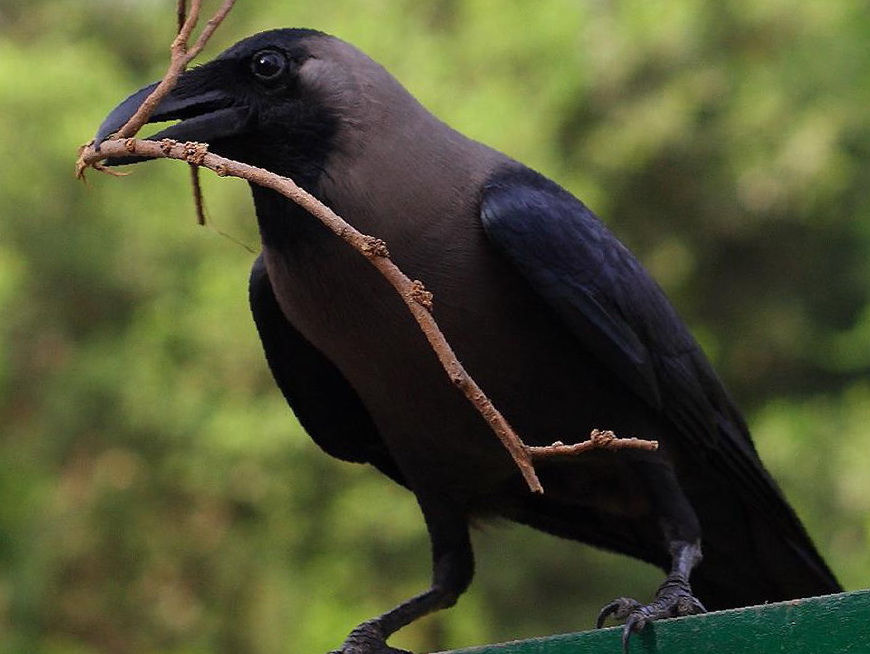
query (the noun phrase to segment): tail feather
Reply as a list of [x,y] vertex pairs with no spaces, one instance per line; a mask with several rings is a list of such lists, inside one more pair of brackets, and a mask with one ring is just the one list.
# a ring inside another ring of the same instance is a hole
[[[692,575],[692,589],[709,610],[739,607],[842,592],[842,588],[795,517],[795,527],[788,536],[768,523],[756,512],[747,509],[739,519],[705,525],[703,508],[700,512],[704,538],[702,542],[703,559]],[[737,537],[718,538],[719,533],[736,533]]]

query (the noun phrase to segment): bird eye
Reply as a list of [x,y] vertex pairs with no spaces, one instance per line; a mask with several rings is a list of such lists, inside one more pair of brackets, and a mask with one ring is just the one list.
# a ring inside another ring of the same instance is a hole
[[273,81],[279,77],[284,71],[286,67],[286,57],[281,53],[274,50],[264,50],[254,55],[251,64],[251,68],[254,75],[262,81]]

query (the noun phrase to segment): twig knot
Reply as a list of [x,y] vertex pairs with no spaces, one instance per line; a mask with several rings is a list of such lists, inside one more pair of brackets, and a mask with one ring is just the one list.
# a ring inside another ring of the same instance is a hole
[[609,430],[605,430],[593,429],[590,434],[590,440],[594,443],[596,447],[605,448],[611,446],[613,442],[617,440],[617,438],[613,431]]
[[208,154],[208,144],[195,142],[186,142],[184,145],[184,159],[189,163],[195,165],[202,165],[206,154]]
[[362,251],[365,256],[371,258],[378,257],[389,258],[389,252],[386,244],[383,240],[370,236],[365,236],[363,245],[362,246]]
[[411,299],[419,304],[429,311],[432,311],[433,301],[433,294],[425,288],[424,284],[419,280],[413,280],[409,295]]

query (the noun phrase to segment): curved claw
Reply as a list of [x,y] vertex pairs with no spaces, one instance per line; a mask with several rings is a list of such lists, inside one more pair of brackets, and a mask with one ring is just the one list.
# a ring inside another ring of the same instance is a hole
[[624,654],[628,654],[630,637],[634,633],[638,633],[642,631],[648,622],[648,618],[644,614],[642,609],[646,607],[640,607],[628,616],[624,624],[622,634],[622,648]]
[[684,616],[707,612],[705,608],[701,602],[692,595],[687,585],[666,583],[659,590],[654,601],[647,605],[643,605],[636,600],[629,598],[617,598],[604,607],[599,614],[596,625],[600,629],[608,617],[625,620],[622,633],[622,642],[623,652],[627,654],[631,635],[642,631],[648,623],[660,619]]
[[596,620],[596,628],[602,628],[607,618],[612,616],[618,620],[622,620],[626,619],[634,612],[643,607],[638,601],[631,598],[621,597],[614,600],[602,608]]

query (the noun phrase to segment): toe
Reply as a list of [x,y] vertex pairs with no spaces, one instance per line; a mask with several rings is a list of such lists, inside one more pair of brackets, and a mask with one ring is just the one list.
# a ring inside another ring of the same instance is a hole
[[615,599],[600,611],[596,624],[597,628],[601,628],[607,619],[611,616],[618,620],[625,620],[622,635],[623,652],[627,653],[631,634],[641,632],[649,622],[661,619],[691,615],[706,612],[703,604],[692,595],[688,588],[674,588],[670,586],[659,590],[654,601],[649,604],[644,605],[633,599],[624,597]]
[[596,627],[601,628],[606,620],[611,616],[618,620],[624,620],[635,611],[642,606],[639,602],[631,598],[622,597],[614,600],[601,609],[596,622]]
[[644,606],[637,609],[631,612],[624,624],[622,634],[622,648],[624,654],[628,654],[629,648],[629,642],[632,634],[641,632],[646,625],[648,620],[643,611]]
[[692,595],[686,595],[680,597],[677,602],[676,611],[676,616],[683,616],[699,614],[708,612],[699,600]]

